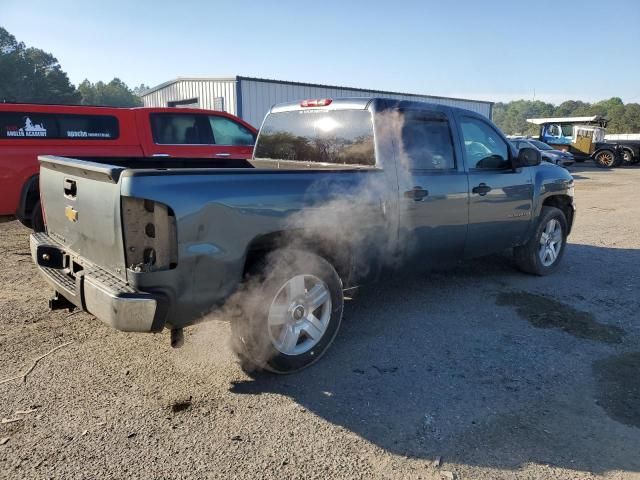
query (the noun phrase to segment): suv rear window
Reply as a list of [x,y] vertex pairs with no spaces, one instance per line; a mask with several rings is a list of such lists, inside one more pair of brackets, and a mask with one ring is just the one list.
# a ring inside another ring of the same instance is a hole
[[288,160],[307,162],[375,166],[374,139],[372,117],[368,110],[329,110],[311,109],[268,114],[266,118],[256,144],[255,159],[265,159]]
[[1,112],[0,117],[0,139],[63,139],[86,140],[110,140],[119,138],[119,125],[116,117],[103,115],[53,114],[33,112]]

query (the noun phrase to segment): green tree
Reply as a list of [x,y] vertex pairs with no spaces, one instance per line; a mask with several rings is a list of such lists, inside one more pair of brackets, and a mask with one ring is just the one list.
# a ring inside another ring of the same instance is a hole
[[95,84],[86,79],[78,86],[78,91],[81,96],[81,104],[86,105],[96,105],[122,107],[133,107],[142,105],[141,98],[123,82],[119,78],[115,78],[108,83],[99,81]]
[[150,89],[149,85],[141,84],[138,86],[133,88],[133,92],[136,96],[141,97],[143,93]]
[[493,118],[495,123],[507,134],[523,134],[538,135],[538,126],[527,123],[526,118],[547,117],[568,117],[601,115],[609,120],[607,133],[640,133],[640,105],[635,103],[626,105],[618,96],[591,104],[583,101],[568,100],[557,106],[539,101],[518,100],[507,103],[498,103],[494,104]]
[[56,58],[51,54],[36,48],[27,48],[24,43],[20,42],[4,28],[0,27],[0,101],[46,103],[61,103],[68,104],[77,103],[80,97],[59,64]]
[[555,108],[553,116],[558,117],[574,116],[585,115],[589,115],[588,111],[590,107],[590,104],[585,102],[572,100],[569,100],[562,103]]

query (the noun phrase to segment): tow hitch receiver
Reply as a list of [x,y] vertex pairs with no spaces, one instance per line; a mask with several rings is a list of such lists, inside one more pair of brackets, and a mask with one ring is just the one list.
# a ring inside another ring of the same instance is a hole
[[67,309],[70,313],[77,308],[74,304],[64,297],[57,292],[55,292],[54,297],[49,300],[49,307],[51,311]]

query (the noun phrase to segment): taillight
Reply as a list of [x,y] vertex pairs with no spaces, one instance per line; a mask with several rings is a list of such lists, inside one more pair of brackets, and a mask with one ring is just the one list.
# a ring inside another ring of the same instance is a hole
[[332,99],[326,98],[322,99],[309,99],[301,101],[300,106],[303,107],[311,107],[326,106],[331,104],[332,103]]
[[177,267],[177,244],[176,221],[173,211],[166,205],[151,200],[127,197],[122,197],[122,214],[127,268],[136,272],[148,272],[171,269]]

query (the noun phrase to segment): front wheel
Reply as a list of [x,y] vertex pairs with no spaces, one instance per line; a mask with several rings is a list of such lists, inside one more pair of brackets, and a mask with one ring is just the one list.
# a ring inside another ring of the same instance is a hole
[[554,272],[557,268],[564,253],[568,229],[565,215],[560,209],[553,207],[543,207],[538,225],[532,238],[524,245],[514,249],[514,257],[518,268],[526,273],[543,276]]
[[291,373],[302,369],[316,362],[326,351],[335,337],[340,326],[343,312],[343,300],[342,283],[336,271],[326,260],[309,252],[285,249],[276,251],[269,255],[247,282],[240,306],[243,314],[232,321],[233,344],[244,368],[249,369],[262,368],[277,373]]
[[595,155],[594,160],[597,166],[601,168],[611,168],[616,166],[617,161],[615,152],[611,150],[602,150]]

